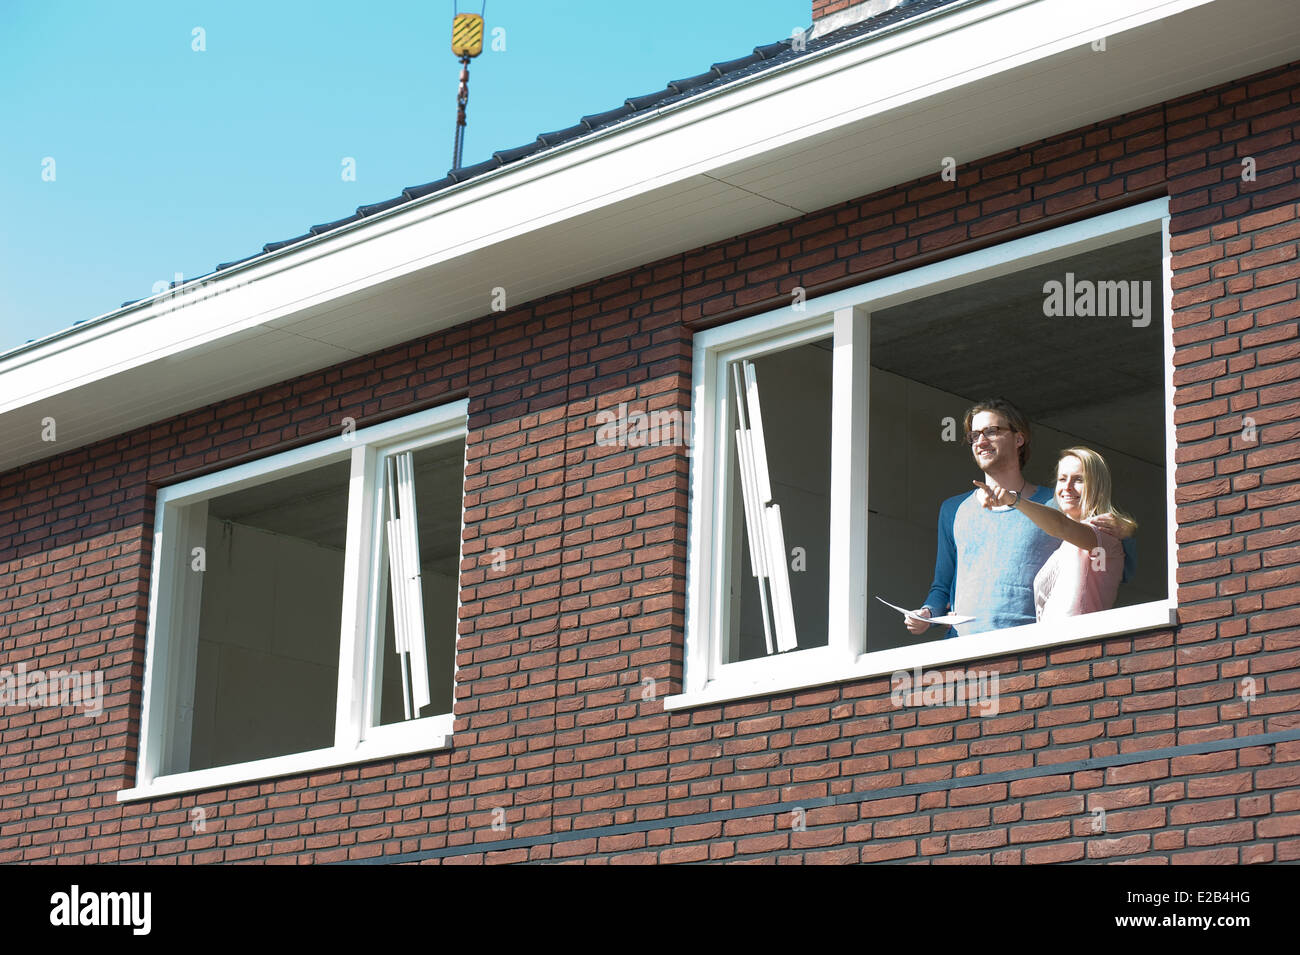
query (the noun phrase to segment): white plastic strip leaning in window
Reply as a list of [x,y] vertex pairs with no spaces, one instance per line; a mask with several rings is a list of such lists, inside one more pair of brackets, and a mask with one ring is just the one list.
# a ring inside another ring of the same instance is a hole
[[776,637],[776,649],[782,652],[798,648],[794,621],[780,507],[773,502],[755,369],[752,362],[732,363],[738,421],[736,437],[743,500],[751,567],[758,582],[767,652],[773,653],[773,624]]
[[388,509],[387,534],[395,645],[401,665],[405,719],[410,719],[431,702],[426,658],[418,532],[412,452],[390,455],[386,460],[386,492]]

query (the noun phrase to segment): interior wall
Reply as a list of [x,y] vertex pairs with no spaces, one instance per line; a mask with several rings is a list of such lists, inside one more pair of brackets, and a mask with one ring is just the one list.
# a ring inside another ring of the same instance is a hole
[[327,747],[333,744],[342,604],[344,556],[342,551],[233,522],[210,518],[207,525],[206,558],[201,605],[194,713],[189,769],[200,769]]
[[[464,492],[465,440],[459,439],[421,447],[412,452],[413,486],[419,555],[426,664],[431,700],[415,717],[435,716],[452,712],[458,618],[460,546]],[[386,570],[382,576],[384,592],[381,596],[386,607],[383,639],[375,665],[381,675],[378,720],[381,726],[405,720],[401,661],[397,654],[392,609],[391,581]],[[382,534],[381,553],[387,555],[387,533]]]
[[[908,633],[899,614],[882,605],[875,597],[909,608],[920,607],[933,581],[939,507],[947,497],[974,490],[970,482],[982,476],[962,438],[962,419],[970,400],[873,367],[870,382],[870,419],[867,648],[871,651],[936,639],[936,629],[916,637]],[[1137,519],[1137,568],[1133,580],[1120,586],[1117,607],[1167,597],[1166,473],[1163,467],[1090,443],[1086,436],[1066,433],[1032,421],[1033,447],[1024,473],[1031,483],[1054,486],[1058,451],[1076,444],[1091,446],[1104,456],[1112,472],[1114,503]],[[944,419],[953,419],[956,440],[944,441]]]
[[[828,644],[828,566],[830,523],[830,464],[832,353],[820,344],[809,344],[755,359],[773,500],[780,506],[799,649]],[[733,544],[731,552],[741,557],[732,563],[732,584],[739,589],[739,626],[736,630],[733,600],[733,627],[728,660],[751,659],[767,655],[758,583],[752,572],[744,522],[744,507],[739,476],[732,481]],[[735,455],[735,416],[727,434],[732,460],[732,474],[737,476],[738,460]],[[803,569],[790,557],[795,548],[802,548]]]

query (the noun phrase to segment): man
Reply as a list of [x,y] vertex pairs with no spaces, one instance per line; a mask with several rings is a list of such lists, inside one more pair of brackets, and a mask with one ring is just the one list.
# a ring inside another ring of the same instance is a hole
[[[923,617],[939,616],[949,612],[974,617],[963,632],[977,633],[1036,622],[1033,588],[1034,577],[1061,541],[1043,531],[1010,507],[984,508],[982,490],[975,490],[946,499],[940,508],[935,576],[929,595],[917,614]],[[994,398],[977,403],[965,412],[963,426],[975,463],[984,473],[984,483],[1047,506],[1056,507],[1052,487],[1029,484],[1022,472],[1031,450],[1031,432],[1028,419],[1006,399]],[[905,625],[912,634],[921,634],[932,625],[909,617]],[[1126,539],[1126,580],[1131,543]],[[953,628],[945,636],[954,637],[960,634]]]

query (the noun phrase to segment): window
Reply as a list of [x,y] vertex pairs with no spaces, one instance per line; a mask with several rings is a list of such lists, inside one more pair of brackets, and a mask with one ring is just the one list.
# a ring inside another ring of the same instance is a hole
[[467,402],[460,402],[161,489],[158,494],[143,729],[137,787],[119,798],[132,798],[442,747],[451,734]]
[[743,551],[745,559],[730,561],[729,605],[724,608],[724,639],[721,659],[729,663],[826,644],[829,583],[825,558],[829,549],[830,509],[830,463],[831,355],[828,338],[730,362],[730,389],[726,484],[731,487],[728,516],[732,556]]
[[[1167,201],[1161,198],[696,334],[685,692],[667,702],[671,708],[1169,625],[1174,619],[1172,348],[1168,311]],[[1011,399],[1031,418],[1033,449],[1023,474],[1050,494],[1055,489],[1057,451],[1082,444],[1103,454],[1113,478],[1113,502],[1137,519],[1136,562],[1110,610],[941,639],[943,627],[913,637],[899,614],[875,598],[911,608],[922,605],[934,577],[938,516],[944,499],[970,492],[976,469],[962,429],[964,410],[976,401],[997,394]]]

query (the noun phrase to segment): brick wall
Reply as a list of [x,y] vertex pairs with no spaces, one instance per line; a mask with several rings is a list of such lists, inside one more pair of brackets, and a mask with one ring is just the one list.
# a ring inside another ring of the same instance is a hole
[[[383,856],[439,861],[841,861],[1034,862],[1081,860],[1246,862],[1300,859],[1300,258],[1300,63],[960,166],[955,184],[932,176],[653,264],[0,475],[0,666],[100,668],[107,682],[101,717],[50,708],[0,712],[0,861],[332,861]],[[1000,715],[981,719],[963,707],[896,709],[884,677],[665,714],[658,699],[680,689],[683,661],[688,458],[681,448],[596,447],[597,412],[628,401],[630,410],[689,407],[691,328],[769,306],[797,286],[817,290],[1148,192],[1166,182],[1171,201],[1174,279],[1180,627],[981,661],[1002,674]],[[140,712],[156,487],[296,441],[334,436],[344,415],[365,422],[468,390],[470,407],[455,743],[449,750],[143,802],[117,803],[114,792],[133,784]],[[192,807],[206,809],[206,833],[190,833]],[[1242,678],[1254,679],[1258,697],[1242,701]],[[1256,160],[1255,181],[1240,177],[1245,156]],[[1254,442],[1242,435],[1244,414],[1257,424]],[[496,807],[505,809],[505,832],[491,829]],[[642,699],[643,679],[655,680],[657,699]]]
[[866,1],[867,0],[812,0],[812,16],[814,21],[849,8],[850,7]]

